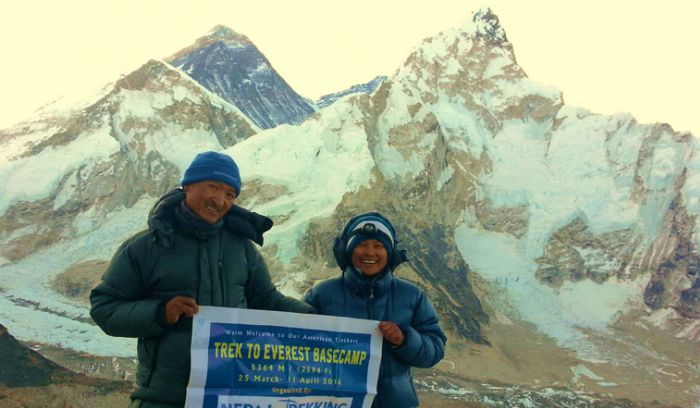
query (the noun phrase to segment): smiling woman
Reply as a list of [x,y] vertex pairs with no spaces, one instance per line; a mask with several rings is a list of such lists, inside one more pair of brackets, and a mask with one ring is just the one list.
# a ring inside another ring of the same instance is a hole
[[394,277],[394,269],[406,260],[405,251],[396,247],[397,240],[395,228],[387,218],[375,211],[358,215],[349,220],[339,237],[334,240],[333,251],[337,262],[342,271],[341,276],[318,283],[306,293],[305,300],[321,314],[379,320],[378,328],[384,338],[381,364],[376,396],[372,407],[382,407],[393,406],[410,408],[418,406],[418,399],[412,382],[411,367],[432,367],[443,358],[446,337],[438,321],[437,315],[431,303],[420,289],[408,281]]

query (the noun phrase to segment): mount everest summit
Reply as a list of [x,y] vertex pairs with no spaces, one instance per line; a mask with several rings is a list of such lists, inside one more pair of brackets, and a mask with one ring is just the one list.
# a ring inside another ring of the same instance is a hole
[[483,8],[461,25],[423,40],[394,73],[332,98],[331,103],[311,102],[294,92],[246,37],[222,26],[164,61],[153,60],[114,83],[88,104],[67,115],[46,115],[0,132],[0,321],[15,337],[108,356],[130,356],[135,350],[132,340],[107,337],[90,322],[81,282],[97,280],[118,244],[145,226],[146,213],[159,195],[177,185],[186,166],[198,151],[217,150],[230,154],[239,164],[244,184],[239,204],[271,217],[275,222],[262,251],[276,280],[286,293],[297,296],[316,280],[336,274],[330,250],[331,241],[351,214],[374,209],[389,215],[411,257],[411,267],[399,268],[397,274],[417,282],[428,292],[450,334],[448,356],[421,385],[436,392],[459,394],[457,385],[469,379],[604,393],[643,402],[656,401],[687,406],[700,401],[700,370],[692,357],[700,351],[700,269],[698,219],[700,211],[700,163],[697,138],[665,124],[639,124],[630,114],[602,115],[567,105],[560,91],[529,78],[517,63],[513,47],[492,11]]
[[270,63],[248,38],[223,26],[217,26],[206,36],[199,39],[191,46],[166,59],[167,62],[185,72],[204,87],[236,106],[261,129],[268,129],[284,123],[298,124],[302,122],[315,111],[314,105],[297,94],[272,67]]

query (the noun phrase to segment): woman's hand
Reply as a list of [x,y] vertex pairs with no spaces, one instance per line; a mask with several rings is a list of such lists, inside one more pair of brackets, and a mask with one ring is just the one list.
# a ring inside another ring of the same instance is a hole
[[378,327],[382,333],[384,338],[395,347],[400,347],[403,345],[405,338],[404,334],[400,328],[396,323],[389,321],[383,321],[379,323]]

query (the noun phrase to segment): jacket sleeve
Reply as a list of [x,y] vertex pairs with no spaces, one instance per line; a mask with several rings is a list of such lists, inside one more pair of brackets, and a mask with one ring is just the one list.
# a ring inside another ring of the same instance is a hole
[[314,291],[314,287],[312,287],[307,290],[305,294],[303,295],[302,300],[310,305],[314,308],[317,313],[321,313],[321,309],[317,293]]
[[250,241],[246,240],[245,247],[249,276],[245,290],[245,294],[248,307],[253,309],[272,310],[288,312],[305,313],[313,313],[316,311],[308,303],[286,296],[277,290],[271,279],[269,272],[262,257]]
[[162,300],[157,298],[149,297],[149,293],[143,284],[143,277],[144,251],[139,255],[135,247],[135,241],[131,239],[124,243],[118,250],[111,261],[100,283],[91,291],[90,298],[91,306],[90,315],[100,328],[108,335],[122,337],[153,337],[161,335],[166,329],[157,322],[157,310]]
[[428,298],[421,292],[414,310],[414,315],[410,325],[399,325],[405,336],[404,344],[400,347],[391,349],[392,354],[398,359],[404,363],[411,366],[423,368],[428,368],[433,366],[439,362],[444,356],[444,349],[446,341],[446,336],[438,321],[437,314]]

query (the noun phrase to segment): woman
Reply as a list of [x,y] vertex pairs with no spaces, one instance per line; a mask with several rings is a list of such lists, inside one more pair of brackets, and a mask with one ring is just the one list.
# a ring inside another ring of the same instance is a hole
[[402,262],[406,261],[405,251],[396,248],[396,232],[390,221],[379,213],[372,212],[354,216],[346,225],[340,236],[335,239],[333,249],[335,257],[342,272],[341,276],[320,282],[306,293],[304,300],[316,308],[320,314],[379,320],[379,329],[382,333],[384,340],[376,397],[372,406],[381,408],[390,407],[410,408],[418,406],[418,399],[412,382],[411,367],[429,368],[433,366],[443,358],[446,337],[439,324],[437,314],[425,294],[415,285],[405,280],[394,277],[393,270]]

